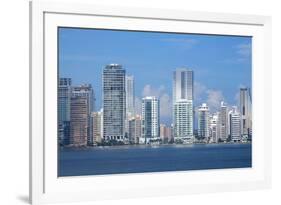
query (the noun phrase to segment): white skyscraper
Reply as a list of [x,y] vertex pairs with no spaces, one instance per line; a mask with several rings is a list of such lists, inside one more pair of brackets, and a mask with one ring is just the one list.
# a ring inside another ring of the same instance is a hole
[[210,118],[209,123],[210,123],[209,130],[210,142],[215,143],[219,142],[218,141],[218,113],[213,114],[212,116],[210,116],[209,120]]
[[249,88],[240,88],[240,105],[241,123],[241,133],[242,135],[247,137],[251,137],[252,131],[252,111],[251,107],[252,105],[251,100],[251,96]]
[[134,118],[135,112],[135,104],[134,83],[134,77],[132,76],[126,75],[125,78],[125,82],[126,100],[126,115],[125,130],[127,134],[128,136],[129,134],[129,121]]
[[135,112],[135,101],[134,97],[135,99],[134,82],[134,76],[132,76],[126,75],[126,79],[125,83],[126,89],[126,112],[130,114],[132,116],[134,116]]
[[193,140],[193,105],[192,100],[181,99],[174,103],[173,113],[174,111],[174,139],[177,140]]
[[240,114],[237,109],[238,108],[234,107],[233,110],[230,111],[229,115],[230,133],[231,139],[234,143],[235,142],[241,141],[241,118]]
[[221,141],[226,141],[228,137],[228,108],[224,102],[221,102],[221,105],[219,114],[218,131],[218,136]]
[[203,103],[198,109],[198,133],[199,137],[205,139],[203,140],[208,140],[209,136],[209,109],[206,103]]
[[193,91],[194,87],[193,78],[194,78],[193,71],[189,69],[185,68],[180,68],[173,72],[173,101],[174,103],[178,100],[184,99],[193,101]]
[[194,95],[193,91],[194,87],[193,78],[194,78],[192,70],[185,68],[180,68],[173,72],[173,115],[174,133],[175,140],[180,138],[185,139],[193,139],[194,116],[193,101],[193,95]]
[[149,97],[144,97],[142,100],[142,136],[140,140],[140,143],[150,143],[154,141],[158,141],[160,138],[160,116],[159,99],[154,96],[147,96]]

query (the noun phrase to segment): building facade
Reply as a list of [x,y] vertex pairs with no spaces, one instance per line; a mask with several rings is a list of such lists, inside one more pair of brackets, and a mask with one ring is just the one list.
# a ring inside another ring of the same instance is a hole
[[70,111],[71,91],[71,78],[59,78],[58,87],[58,139],[60,144],[63,145],[67,145],[71,142],[69,142],[70,138]]
[[207,105],[208,104],[203,103],[198,109],[198,134],[199,138],[206,140],[208,140],[209,136],[209,109]]
[[111,140],[124,141],[126,140],[125,135],[126,106],[126,99],[125,80],[125,76],[126,72],[121,65],[115,64],[111,64],[106,66],[103,70],[103,140],[107,141]]
[[135,112],[135,98],[134,81],[134,76],[130,75],[126,75],[126,83],[125,81],[126,87],[126,112],[130,114],[132,116],[134,116]]
[[102,110],[98,112],[92,112],[92,118],[93,134],[93,144],[95,145],[102,142],[103,130],[103,114]]
[[231,141],[236,142],[240,142],[241,140],[241,118],[240,114],[237,109],[238,108],[234,107],[233,110],[230,111],[229,116],[230,131]]
[[170,142],[170,141],[172,137],[171,133],[172,133],[171,127],[167,126],[164,124],[160,124],[160,138],[162,142],[162,143],[166,143]]
[[194,75],[192,70],[185,68],[180,68],[173,72],[173,101],[174,103],[181,99],[192,100],[193,102],[194,98],[193,96],[194,94]]
[[174,114],[174,139],[177,140],[193,140],[193,104],[191,100],[181,99],[182,100],[177,100],[177,101],[174,105],[173,110]]
[[194,94],[194,74],[192,70],[185,68],[180,68],[173,72],[173,78],[173,131],[173,135],[175,140],[180,138],[184,139],[188,139],[193,138],[194,120],[194,110],[193,106]]
[[89,123],[88,100],[86,96],[81,95],[81,96],[77,95],[73,95],[71,98],[70,127],[70,145],[75,146],[86,146],[88,145],[89,131],[90,124]]
[[134,82],[134,76],[126,75],[125,77],[125,81],[126,99],[126,117],[125,130],[128,135],[129,132],[129,120],[133,118],[134,118],[135,112],[135,99]]
[[141,130],[142,120],[140,115],[136,115],[135,117],[129,120],[129,139],[130,143],[134,144],[138,144],[140,140],[141,136]]
[[[87,106],[86,114],[82,108],[81,111],[81,112],[87,116],[87,123],[88,127],[87,134],[87,145],[91,146],[94,143],[93,138],[93,130],[91,113],[94,111],[95,107],[95,98],[94,91],[92,88],[91,84],[83,84],[81,85],[72,87],[72,94],[73,100],[78,100],[79,98],[84,99],[85,97]],[[78,110],[77,111],[78,113]]]
[[160,113],[159,100],[157,97],[153,96],[149,96],[142,99],[142,137],[140,141],[142,143],[148,144],[154,141],[158,141],[160,136]]
[[228,108],[224,102],[221,102],[220,110],[219,113],[219,117],[218,132],[218,136],[220,141],[227,141],[228,137]]
[[251,106],[252,106],[251,100],[251,96],[250,89],[248,88],[240,88],[240,105],[241,123],[241,134],[246,137],[251,138],[252,132],[252,110]]
[[209,124],[210,122],[209,130],[210,142],[213,143],[217,143],[218,141],[218,113],[216,113],[211,116],[210,117]]

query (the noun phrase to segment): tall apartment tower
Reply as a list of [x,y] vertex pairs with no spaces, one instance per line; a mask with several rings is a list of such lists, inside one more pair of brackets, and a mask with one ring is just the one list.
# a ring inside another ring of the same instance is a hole
[[[79,107],[74,108],[78,110],[75,111],[78,112],[80,111],[82,113],[72,113],[75,114],[87,115],[85,116],[87,119],[87,145],[93,145],[94,141],[93,140],[93,130],[91,113],[94,111],[95,105],[95,97],[94,92],[92,88],[91,84],[83,84],[81,85],[72,87],[72,99],[74,103],[74,106],[76,106],[75,103],[82,103],[82,100],[86,99],[87,102],[84,103],[87,105],[86,113],[81,107],[81,110],[79,110]],[[84,106],[84,105],[85,104],[81,105]],[[72,122],[71,122],[72,124],[74,123]]]
[[250,138],[251,138],[252,132],[252,110],[251,106],[252,106],[251,100],[251,96],[250,89],[248,88],[240,88],[240,105],[241,123],[241,134]]
[[[173,72],[173,111],[174,139],[185,138],[189,138],[187,139],[193,138],[194,120],[194,111],[193,104],[194,96],[193,98],[194,92],[194,75],[192,70],[185,68],[180,68]],[[181,119],[181,116],[183,116],[186,118]]]
[[89,123],[88,100],[86,96],[82,96],[74,95],[71,98],[71,112],[70,117],[71,115],[70,126],[70,144],[74,146],[86,146],[88,141],[89,135],[89,128],[90,124]]
[[135,112],[135,98],[134,81],[134,76],[130,75],[126,75],[126,79],[125,83],[126,87],[126,112],[132,116],[134,116]]
[[206,141],[209,137],[209,109],[206,103],[203,103],[198,109],[198,135],[200,138],[204,138]]
[[58,139],[60,144],[63,145],[67,145],[69,144],[70,136],[70,110],[71,90],[71,78],[59,78],[58,87]]
[[210,142],[215,143],[219,142],[218,141],[218,113],[216,113],[211,116],[210,117],[209,124],[210,122],[209,130]]
[[103,130],[103,139],[106,141],[112,140],[123,141],[125,140],[125,131],[126,109],[126,99],[125,80],[125,76],[126,72],[121,65],[115,64],[108,64],[103,70]]
[[192,70],[185,68],[180,68],[173,72],[173,101],[174,103],[179,100],[183,99],[190,100],[194,100],[193,96],[194,94],[194,83],[193,81],[194,75]]
[[219,112],[218,129],[218,136],[221,141],[227,141],[228,137],[228,108],[224,102],[221,102],[220,112]]
[[126,115],[125,130],[128,135],[129,133],[129,120],[133,118],[134,118],[135,112],[135,99],[134,82],[134,76],[126,75],[125,77],[125,81],[126,99]]
[[142,137],[140,141],[142,143],[148,144],[149,143],[156,140],[159,140],[160,134],[160,114],[159,99],[154,96],[149,96],[142,99]]
[[230,110],[229,117],[230,133],[231,139],[233,142],[237,142],[241,141],[241,118],[240,114],[235,106],[231,112]]
[[174,125],[174,139],[177,140],[188,140],[193,139],[193,105],[192,100],[180,99],[175,102],[173,107]]
[[131,143],[138,144],[141,137],[141,130],[142,120],[140,115],[136,115],[135,117],[129,120],[129,140]]
[[93,136],[91,112],[93,111],[95,102],[94,92],[91,85],[89,84],[83,84],[79,86],[72,87],[71,99],[70,116],[70,144],[71,144],[75,146],[81,146],[92,145],[93,143]]
[[92,123],[93,129],[93,144],[97,144],[101,142],[102,141],[103,131],[103,125],[102,127],[103,119],[103,114],[102,110],[98,112],[92,112],[92,121],[93,125]]

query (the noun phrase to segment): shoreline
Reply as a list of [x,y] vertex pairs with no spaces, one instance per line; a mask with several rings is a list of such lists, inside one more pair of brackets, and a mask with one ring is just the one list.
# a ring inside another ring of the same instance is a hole
[[152,148],[171,147],[185,147],[204,146],[215,146],[234,145],[245,145],[252,144],[252,142],[236,143],[232,142],[228,142],[226,143],[199,143],[181,144],[144,144],[126,145],[122,145],[104,146],[63,146],[59,147],[59,150],[66,149],[75,149],[79,150],[88,149],[108,149],[113,148],[111,149],[118,148]]

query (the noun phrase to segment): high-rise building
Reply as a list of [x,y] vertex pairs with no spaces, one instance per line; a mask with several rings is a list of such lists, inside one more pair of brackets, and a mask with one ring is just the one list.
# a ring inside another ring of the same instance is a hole
[[251,96],[250,89],[248,88],[240,88],[240,105],[241,123],[241,134],[246,137],[251,138],[252,130],[252,110],[251,106],[252,106],[251,100]]
[[[72,96],[74,100],[76,100],[80,98],[83,99],[85,98],[87,100],[86,105],[87,103],[87,107],[86,114],[81,108],[81,111],[82,113],[87,115],[87,127],[88,125],[87,132],[87,145],[93,145],[94,141],[93,140],[93,126],[91,114],[94,110],[95,106],[95,97],[94,92],[92,88],[91,84],[83,84],[81,85],[72,87]],[[76,97],[78,98],[75,98]],[[77,111],[78,113],[78,110]]]
[[174,103],[173,111],[174,113],[174,139],[177,140],[193,140],[193,105],[192,100],[180,99]]
[[191,100],[193,101],[194,89],[194,84],[193,77],[194,79],[193,71],[189,69],[185,68],[180,68],[173,72],[173,103],[177,102],[177,101],[182,99]]
[[209,131],[210,141],[212,143],[217,143],[218,141],[218,132],[217,134],[218,130],[218,113],[216,113],[210,116],[210,118],[209,122],[210,122],[209,130],[211,131]]
[[237,142],[241,141],[241,118],[240,114],[235,106],[231,111],[230,110],[229,117],[230,133],[231,139],[233,142]]
[[125,128],[127,135],[129,131],[129,120],[133,118],[135,114],[135,101],[134,84],[134,76],[132,76],[126,75],[125,80],[126,99],[126,117]]
[[103,120],[103,114],[102,110],[98,112],[92,112],[93,134],[93,144],[96,144],[101,143],[103,134],[103,130],[102,126]]
[[69,144],[70,134],[70,110],[71,90],[71,78],[59,78],[58,93],[58,139],[60,144],[63,145],[67,145]]
[[206,103],[203,103],[198,109],[198,136],[203,139],[206,140],[208,140],[209,136],[209,109]]
[[89,108],[88,102],[89,102],[86,96],[81,95],[81,96],[77,95],[73,95],[71,98],[71,106],[70,111],[71,109],[70,116],[70,144],[74,146],[86,146],[88,141],[89,135],[89,117],[88,106]]
[[121,141],[125,141],[125,131],[126,109],[126,99],[125,80],[125,76],[126,72],[121,65],[115,64],[108,64],[103,70],[103,130],[103,138],[105,141],[114,140]]
[[[194,111],[193,104],[194,96],[193,98],[194,92],[194,75],[192,70],[185,68],[180,68],[173,72],[173,125],[174,125],[173,129],[173,133],[175,140],[180,138],[183,139],[193,139],[194,119]],[[182,115],[185,118],[181,118]]]
[[149,97],[144,97],[142,100],[142,137],[139,143],[143,143],[148,144],[155,141],[159,141],[160,129],[160,113],[159,100],[157,97],[153,96],[147,96]]
[[126,75],[126,82],[125,80],[126,88],[126,112],[130,114],[132,116],[134,116],[135,112],[135,99],[134,82],[134,76]]
[[129,141],[134,144],[138,144],[141,137],[141,128],[142,120],[140,115],[136,115],[135,117],[129,120]]
[[171,139],[171,127],[169,127],[164,124],[160,124],[160,139],[161,139],[163,143],[168,143]]
[[221,102],[221,105],[219,113],[218,131],[218,136],[221,141],[227,141],[228,137],[228,108],[224,102]]

